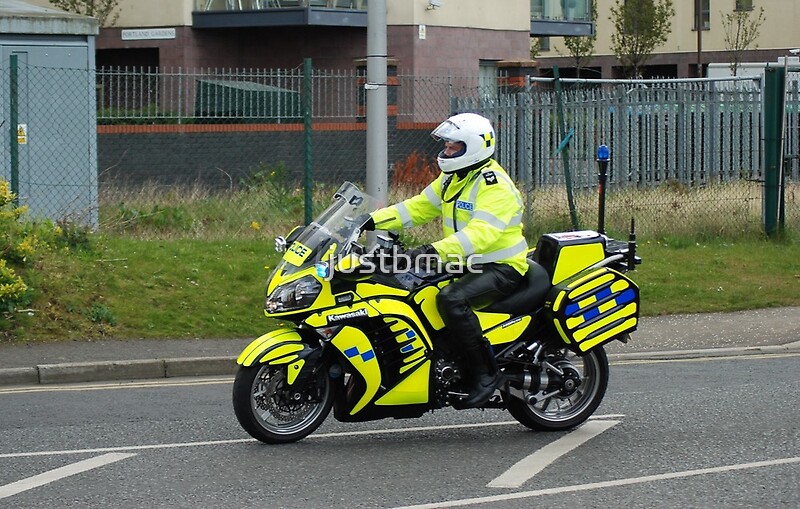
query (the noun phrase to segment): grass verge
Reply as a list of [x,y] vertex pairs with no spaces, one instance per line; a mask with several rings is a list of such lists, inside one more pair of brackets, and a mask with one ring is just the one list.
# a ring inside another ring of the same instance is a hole
[[[1,320],[0,332],[6,340],[52,341],[98,338],[232,338],[253,337],[281,323],[264,316],[262,310],[266,277],[278,259],[270,239],[262,238],[220,241],[191,239],[137,240],[113,236],[97,237],[92,250],[47,253],[27,276],[34,293],[33,305]],[[787,241],[700,242],[674,239],[665,241],[640,241],[639,251],[645,262],[631,275],[641,288],[643,315],[729,311],[780,306],[800,306],[800,243]]]

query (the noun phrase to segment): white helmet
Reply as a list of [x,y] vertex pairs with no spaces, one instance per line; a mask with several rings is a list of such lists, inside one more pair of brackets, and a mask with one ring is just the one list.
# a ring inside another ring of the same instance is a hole
[[444,150],[439,152],[437,159],[440,170],[444,173],[449,174],[486,161],[495,153],[495,133],[490,121],[483,116],[473,113],[462,113],[450,117],[431,132],[431,136],[438,141],[461,142],[465,143],[465,148],[452,156],[445,156]]

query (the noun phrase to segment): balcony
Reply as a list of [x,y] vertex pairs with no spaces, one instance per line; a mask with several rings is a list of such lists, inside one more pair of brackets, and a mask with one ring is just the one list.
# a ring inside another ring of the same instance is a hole
[[531,0],[531,36],[588,36],[594,34],[594,24],[592,23],[591,0]]
[[334,26],[367,27],[367,0],[195,0],[195,10],[192,14],[193,20],[193,28],[233,28],[294,26]]

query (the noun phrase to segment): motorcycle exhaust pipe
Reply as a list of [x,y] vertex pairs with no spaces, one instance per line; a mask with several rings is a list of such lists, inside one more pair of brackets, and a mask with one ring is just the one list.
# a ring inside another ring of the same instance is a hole
[[526,372],[519,374],[507,374],[505,375],[511,386],[515,388],[520,390],[529,391],[534,388],[534,377],[530,372],[526,371]]

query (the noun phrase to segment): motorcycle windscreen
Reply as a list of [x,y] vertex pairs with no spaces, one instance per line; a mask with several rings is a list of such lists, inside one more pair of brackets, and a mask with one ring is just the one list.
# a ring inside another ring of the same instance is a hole
[[282,261],[276,268],[270,279],[279,273],[285,278],[322,262],[334,265],[349,247],[349,242],[358,238],[359,228],[364,224],[360,219],[378,208],[378,200],[362,192],[353,183],[345,182],[335,193],[332,203],[304,229],[293,243],[287,248]]

